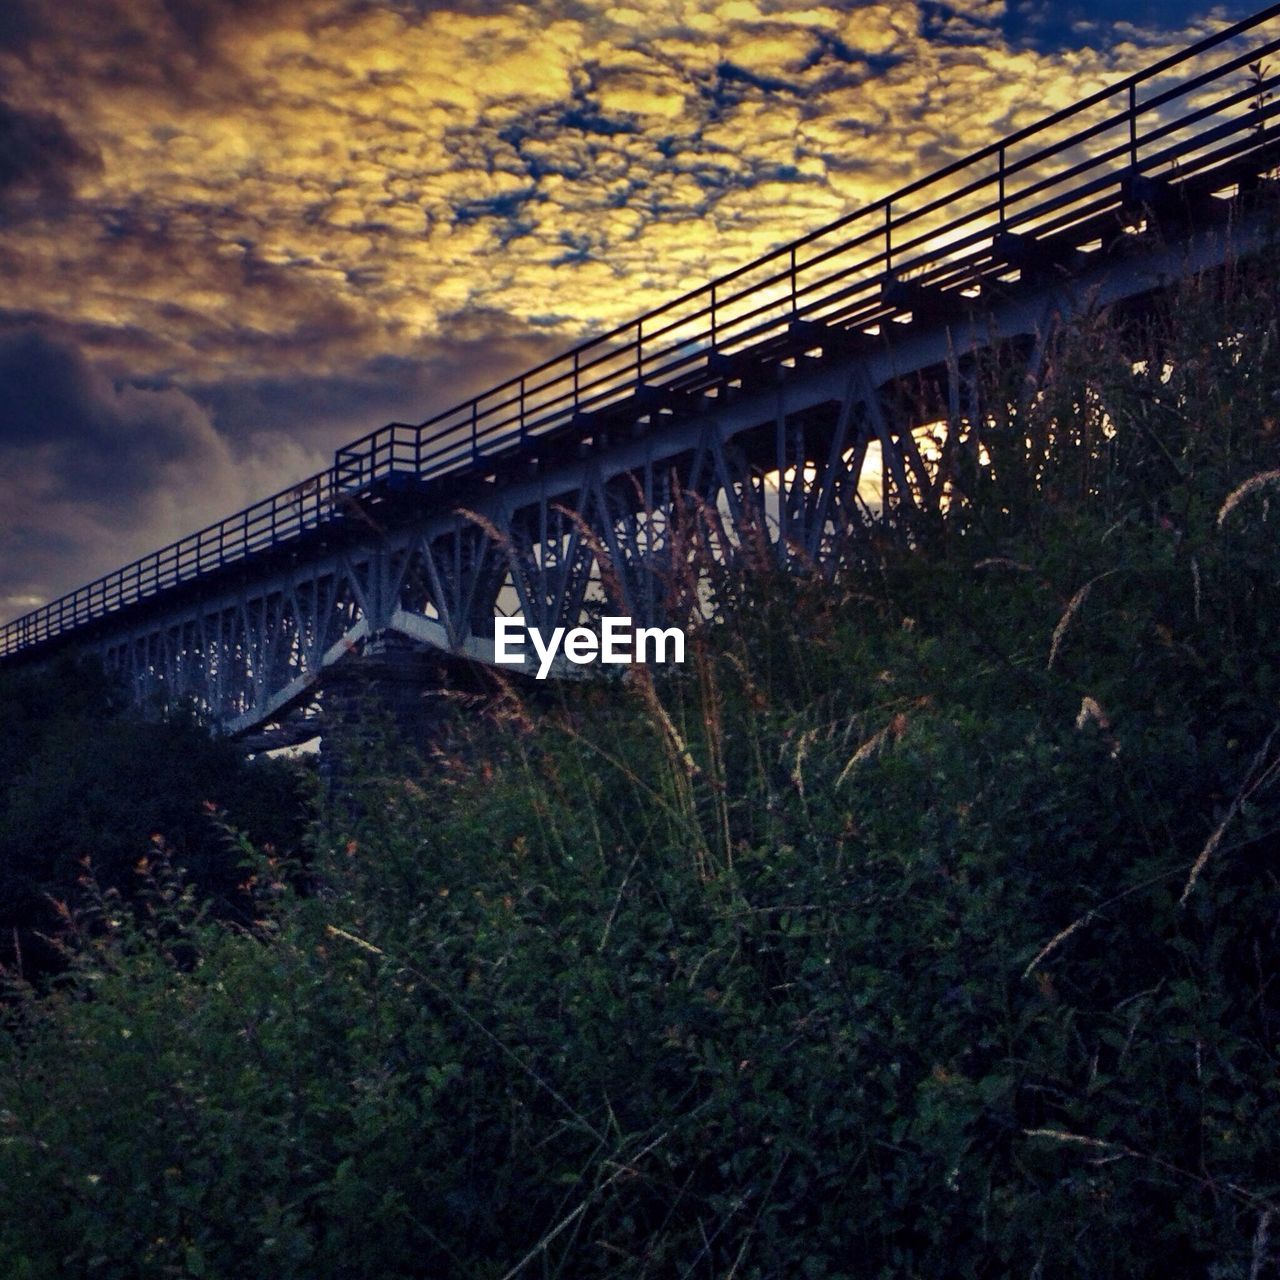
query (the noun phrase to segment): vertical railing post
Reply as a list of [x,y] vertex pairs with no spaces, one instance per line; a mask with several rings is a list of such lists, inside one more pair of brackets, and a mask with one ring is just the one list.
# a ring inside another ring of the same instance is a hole
[[519,383],[519,402],[518,406],[519,438],[522,445],[527,441],[526,411],[526,381],[525,376],[521,375]]
[[471,445],[472,461],[478,460],[478,403],[476,399],[471,400]]
[[790,251],[789,275],[791,308],[792,316],[795,317],[797,310],[797,254],[794,244]]
[[636,375],[638,384],[643,383],[643,367],[644,363],[643,350],[643,336],[642,332],[643,320],[641,319],[636,321],[636,340],[635,344],[636,360]]
[[885,206],[885,273],[889,274],[892,270],[892,254],[891,231],[892,222],[891,201],[886,201]]
[[580,385],[580,351],[576,347],[573,352],[573,410],[576,415],[578,408]]
[[1137,134],[1136,83],[1131,80],[1129,86],[1128,104],[1130,147],[1130,164],[1136,170],[1138,161]]
[[717,332],[717,285],[713,282],[710,287],[710,312],[711,334],[711,347],[712,351],[716,350],[718,341]]
[[998,153],[998,225],[1002,231],[1006,221],[1006,160],[1005,145],[1001,142]]

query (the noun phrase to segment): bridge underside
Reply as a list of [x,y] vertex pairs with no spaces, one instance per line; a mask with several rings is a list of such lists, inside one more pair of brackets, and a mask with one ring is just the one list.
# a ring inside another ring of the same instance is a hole
[[722,562],[743,554],[831,575],[845,557],[862,558],[886,536],[910,538],[962,496],[985,462],[1025,436],[1008,409],[1026,390],[1000,391],[994,405],[981,403],[989,364],[1020,372],[1032,389],[1057,326],[1110,303],[1140,311],[1178,280],[1274,248],[1280,79],[1268,59],[1280,52],[1273,5],[848,214],[420,423],[390,423],[337,450],[331,467],[0,626],[0,664],[38,663],[62,649],[96,653],[146,707],[188,702],[227,733],[284,739],[309,731],[308,709],[339,703],[359,669],[412,670],[416,679],[495,660],[495,617],[513,615],[544,631],[623,613],[642,626],[686,624],[715,603],[689,566],[691,541]]
[[[729,356],[712,351],[698,367],[663,386],[636,384],[634,394],[464,474],[431,478],[393,469],[361,492],[340,495],[335,516],[286,541],[119,610],[45,646],[96,653],[146,707],[188,702],[227,733],[283,743],[313,733],[325,684],[350,665],[408,647],[447,663],[494,663],[494,618],[514,615],[544,631],[588,623],[603,613],[628,615],[640,626],[686,624],[707,602],[686,574],[692,528],[715,557],[728,560],[744,548],[786,567],[833,573],[843,557],[865,553],[867,533],[909,529],[914,516],[944,507],[960,467],[978,465],[989,416],[980,402],[980,366],[995,354],[1034,381],[1054,330],[1090,308],[1118,304],[1141,306],[1177,281],[1271,245],[1276,188],[1274,144],[1268,144],[1172,194],[1154,186],[1104,215],[1051,238],[995,236],[996,255],[977,289],[924,289],[886,277],[881,322],[867,329],[796,320],[782,338]],[[1242,194],[1229,200],[1210,199],[1211,189],[1234,179]]]
[[985,415],[978,398],[978,364],[986,352],[1017,361],[1032,380],[1054,328],[1089,307],[1148,297],[1179,279],[1263,244],[1262,213],[1201,229],[1175,242],[1125,235],[1122,252],[1083,272],[1032,271],[964,314],[932,315],[918,304],[908,323],[885,325],[881,335],[802,332],[791,349],[722,370],[694,395],[642,391],[566,449],[553,444],[446,490],[394,475],[379,490],[355,501],[341,534],[318,533],[221,584],[201,583],[188,601],[168,598],[126,624],[117,620],[93,645],[108,668],[126,678],[140,704],[189,700],[229,733],[284,742],[313,731],[316,699],[334,668],[406,643],[454,661],[493,663],[495,616],[512,614],[545,631],[587,623],[604,612],[628,615],[640,625],[685,623],[699,606],[697,593],[678,593],[693,510],[715,555],[728,559],[744,546],[787,566],[830,573],[866,531],[908,525],[911,514],[939,508],[959,458],[977,458]]

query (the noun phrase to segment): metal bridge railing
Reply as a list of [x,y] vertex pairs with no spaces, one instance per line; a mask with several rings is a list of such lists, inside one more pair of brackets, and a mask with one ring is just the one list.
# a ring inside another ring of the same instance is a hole
[[344,517],[350,500],[395,475],[420,481],[485,468],[551,433],[571,428],[589,436],[593,414],[653,388],[678,393],[712,384],[722,361],[808,335],[820,347],[823,333],[877,332],[880,325],[908,317],[912,295],[976,288],[1011,269],[1008,245],[1081,227],[1125,203],[1125,186],[1141,176],[1186,181],[1274,140],[1270,121],[1280,110],[1279,75],[1253,69],[1280,50],[1280,3],[1272,6],[778,249],[423,422],[385,426],[337,450],[332,467],[6,624],[0,631],[0,658],[17,653]]

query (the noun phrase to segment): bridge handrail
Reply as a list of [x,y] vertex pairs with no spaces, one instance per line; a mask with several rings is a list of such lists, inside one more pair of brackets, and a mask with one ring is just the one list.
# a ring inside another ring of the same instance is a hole
[[[1254,129],[1261,138],[1280,104],[1262,97],[1280,78],[1274,75],[1142,130],[1138,120],[1280,50],[1280,38],[1268,40],[1139,101],[1138,87],[1280,17],[1278,2],[839,218],[417,424],[391,423],[337,449],[332,466],[0,627],[0,657],[8,656],[345,517],[346,508],[378,480],[397,473],[424,479],[488,464],[493,457],[572,423],[591,431],[587,415],[647,386],[673,387],[705,367],[712,353],[750,350],[777,337],[797,320],[873,326],[895,309],[884,298],[883,284],[916,273],[952,276],[998,262],[993,236],[1017,224],[1023,230],[1080,220],[1118,202],[1104,193],[1110,174],[1027,207],[1033,197],[1122,158],[1134,174],[1181,161],[1202,167],[1251,147],[1238,141],[1206,157],[1195,153],[1209,143]],[[1123,108],[1024,155],[1009,156],[1019,145],[1122,96]],[[1126,139],[1010,191],[1011,181],[1120,128]],[[1145,156],[1142,149],[1253,98],[1253,109]],[[857,222],[867,228],[802,260],[799,252]],[[926,219],[987,193],[976,209],[930,229]],[[937,195],[904,211],[903,201],[933,187]],[[945,184],[954,176],[978,170],[977,176],[951,190]],[[843,267],[813,280],[814,269],[846,259]],[[878,241],[881,247],[851,263],[848,254]],[[902,233],[915,224],[926,228],[903,241]]]
[[[786,268],[726,298],[716,299],[719,287],[782,257],[793,257],[795,248],[865,215],[890,206],[902,193],[898,193],[759,259],[741,269],[666,304],[623,326],[580,345],[571,351],[495,387],[463,405],[442,412],[420,424],[424,432],[436,429],[422,443],[430,444],[466,427],[468,418],[479,420],[493,412],[492,408],[481,411],[477,407],[488,397],[523,386],[527,394],[529,381],[538,375],[560,369],[559,375],[536,384],[534,390],[544,392],[553,387],[564,387],[551,403],[562,404],[563,414],[577,408],[579,396],[570,385],[576,375],[580,393],[582,373],[619,355],[619,350],[607,350],[585,363],[582,356],[635,329],[635,338],[629,349],[634,352],[632,369],[638,373],[650,368],[653,357],[667,354],[669,349],[650,350],[654,340],[701,317],[712,315],[711,333],[735,322],[714,319],[716,307],[723,311],[744,298],[753,297],[768,287],[794,281],[800,272],[865,242],[885,236],[886,250],[850,267],[846,274],[868,266],[890,265],[893,232],[971,193],[1000,182],[999,172],[975,181],[957,191],[949,192],[881,227],[874,227],[853,240],[842,242],[805,261],[794,261]],[[1092,126],[1053,146],[1004,168],[1004,179],[1047,157],[1060,154],[1072,146],[1130,121],[1131,114],[1128,110]],[[644,322],[660,317],[684,302],[706,299],[701,309],[655,332],[643,333]],[[1187,91],[1187,84],[1138,106],[1134,116],[1143,114]],[[354,457],[363,446],[376,453],[381,432],[376,430],[347,448]],[[1120,146],[1102,157],[1094,157],[1067,171],[1070,177],[1128,149]],[[917,190],[964,166],[958,163],[902,190]],[[1185,121],[1177,120],[1134,139],[1139,147],[1150,138],[1161,136]],[[1237,69],[1261,53],[1256,49],[1228,64],[1228,69]],[[1252,86],[1225,101],[1242,100],[1254,94]],[[1038,187],[1061,182],[1063,175],[1057,174],[1041,181]],[[1014,193],[1005,200],[1006,207],[1024,198],[1026,193]],[[1280,40],[1265,45],[1262,56],[1280,47]],[[1215,77],[1206,75],[1188,83],[1195,87]],[[950,227],[931,233],[937,238]],[[1249,128],[1254,117],[1238,127]],[[527,428],[521,434],[522,439],[533,432]],[[799,289],[795,285],[789,291],[794,295]],[[1198,117],[1204,113],[1197,112],[1187,119]],[[971,220],[966,217],[952,226]],[[1029,137],[1034,128],[1023,131]],[[977,155],[991,155],[990,149]]]

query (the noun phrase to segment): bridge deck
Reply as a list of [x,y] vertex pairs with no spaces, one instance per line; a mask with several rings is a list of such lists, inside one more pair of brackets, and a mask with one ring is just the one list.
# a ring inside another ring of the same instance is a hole
[[1278,3],[1128,78],[490,390],[419,424],[392,423],[338,450],[332,467],[22,616],[0,629],[0,660],[24,660],[150,602],[203,589],[232,570],[356,538],[379,509],[410,493],[416,502],[447,502],[454,483],[532,464],[591,443],[615,424],[723,400],[816,351],[857,353],[880,344],[891,325],[936,323],[1029,283],[1121,249],[1147,216],[1194,225],[1227,209],[1219,197],[1247,188],[1276,163],[1280,75],[1252,70],[1280,49]]

